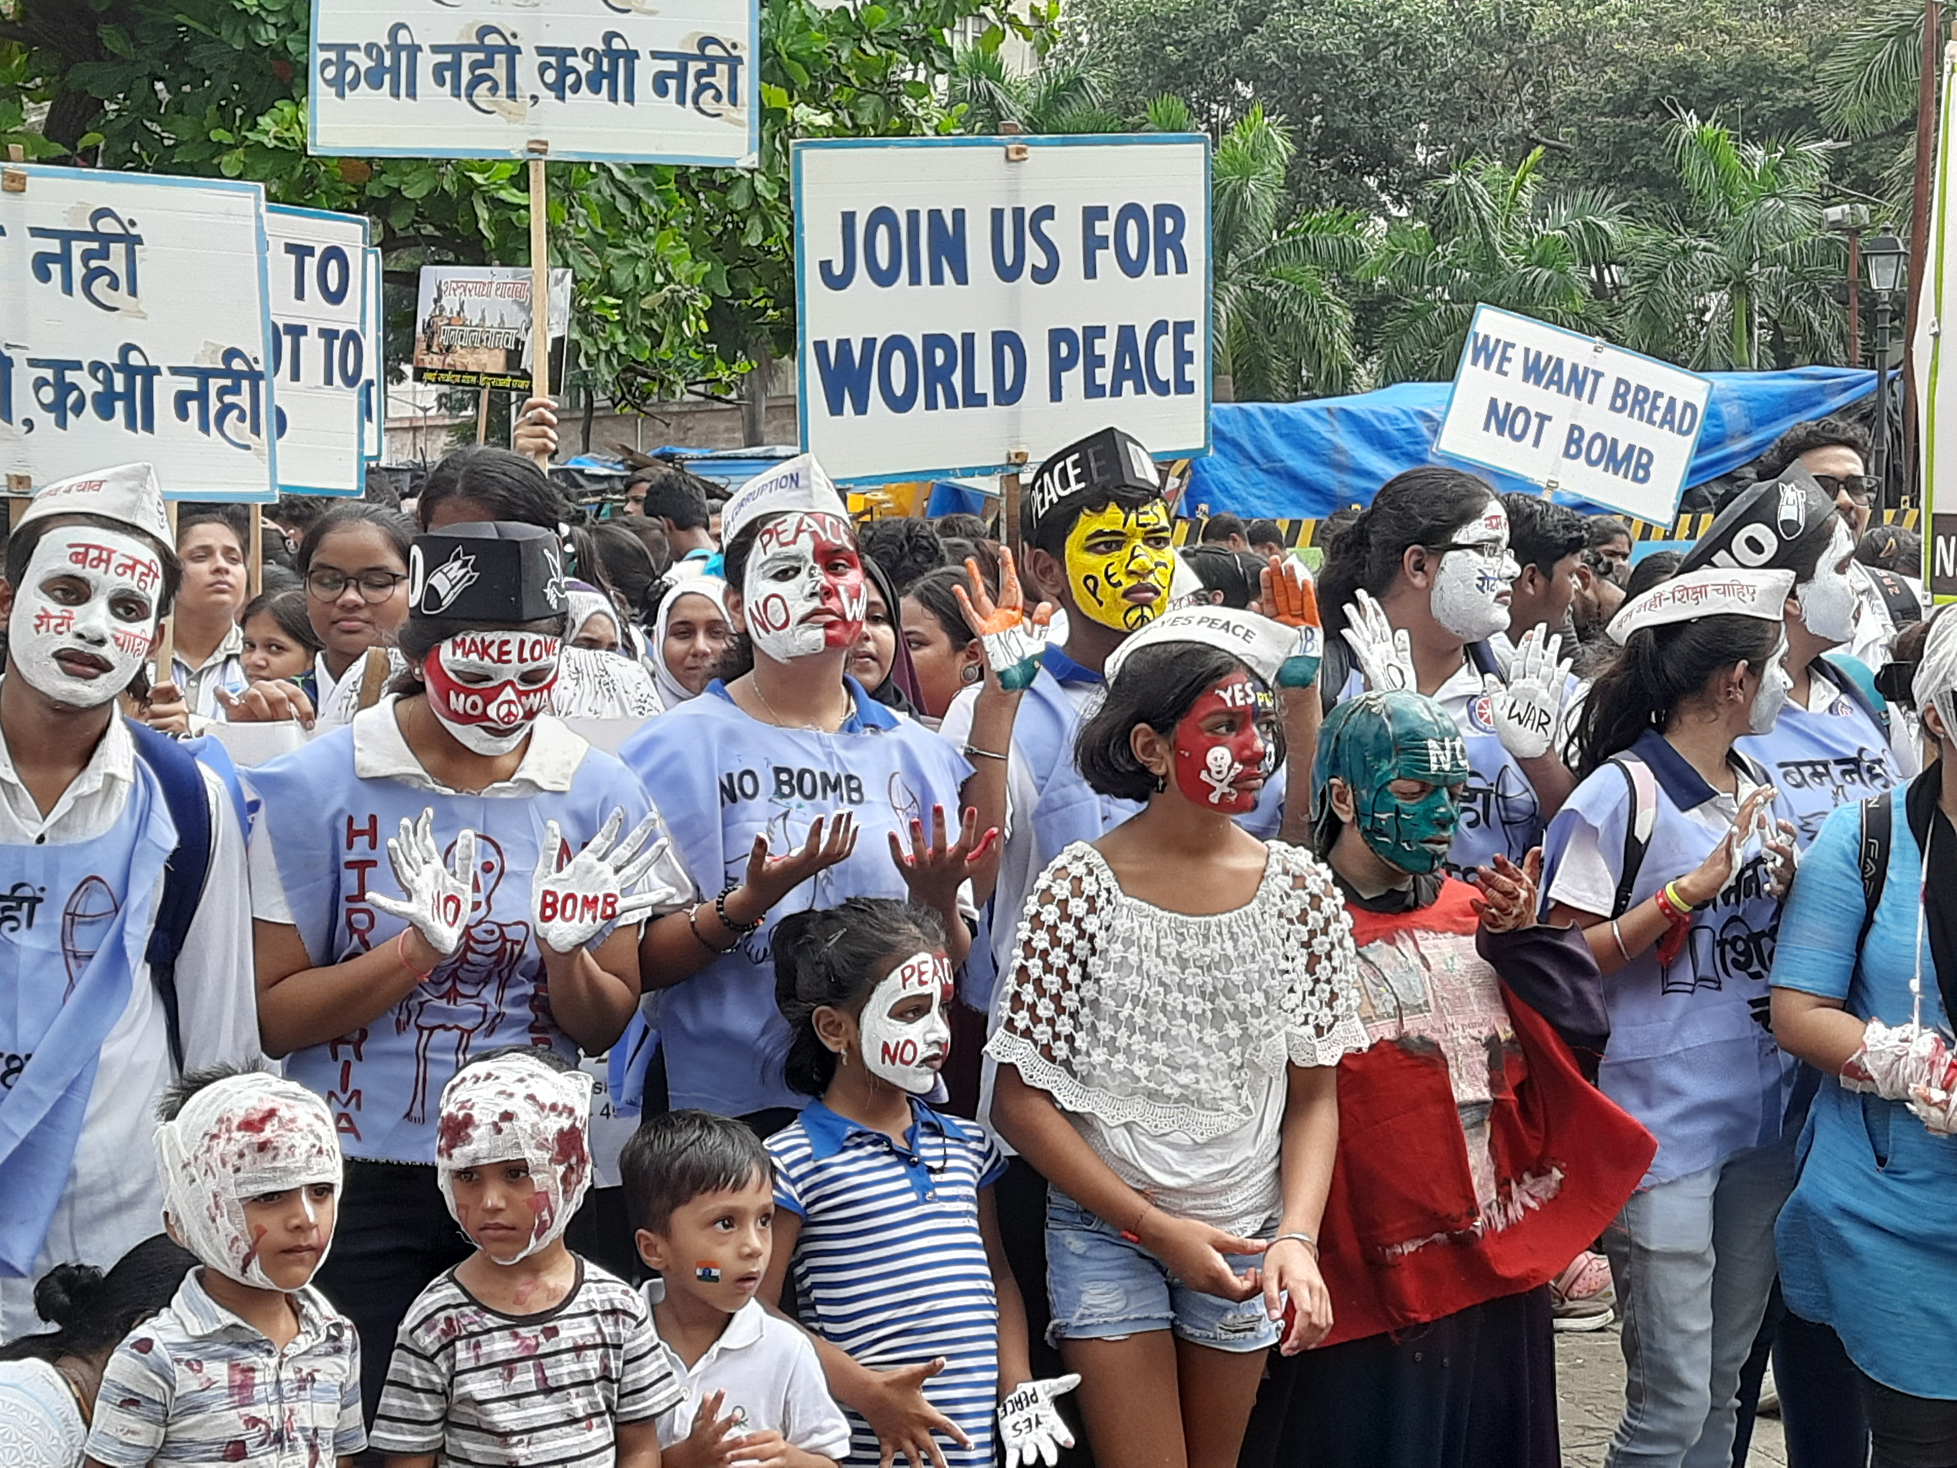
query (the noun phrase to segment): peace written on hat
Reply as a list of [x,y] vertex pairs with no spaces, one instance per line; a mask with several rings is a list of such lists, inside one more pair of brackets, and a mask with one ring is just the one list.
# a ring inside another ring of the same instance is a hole
[[1031,523],[1036,528],[1051,515],[1095,495],[1123,489],[1160,494],[1160,477],[1153,459],[1140,441],[1120,429],[1110,426],[1059,450],[1043,462],[1033,478],[1026,502]]

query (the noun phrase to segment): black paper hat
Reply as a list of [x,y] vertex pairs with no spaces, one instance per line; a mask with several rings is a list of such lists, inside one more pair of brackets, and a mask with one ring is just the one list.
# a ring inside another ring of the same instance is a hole
[[1679,568],[1682,573],[1710,567],[1750,569],[1798,569],[1812,542],[1828,538],[1838,514],[1834,499],[1823,490],[1805,467],[1795,462],[1777,480],[1755,484],[1726,507],[1685,556]]
[[494,521],[459,524],[414,538],[409,559],[409,616],[414,619],[477,624],[517,624],[566,614],[568,604],[562,568],[562,551],[556,536],[541,528],[523,523]]
[[1139,440],[1117,428],[1111,426],[1063,448],[1043,462],[1033,478],[1026,500],[1028,524],[1034,529],[1055,513],[1069,510],[1086,499],[1112,490],[1127,489],[1160,494],[1160,479],[1153,460]]

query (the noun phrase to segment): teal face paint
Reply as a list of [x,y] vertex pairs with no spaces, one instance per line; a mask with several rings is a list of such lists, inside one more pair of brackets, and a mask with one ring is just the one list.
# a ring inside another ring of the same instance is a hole
[[[1411,692],[1370,692],[1339,704],[1322,728],[1316,772],[1318,814],[1322,820],[1329,806],[1328,780],[1338,777],[1353,794],[1356,826],[1367,846],[1387,863],[1410,873],[1425,874],[1442,865],[1459,821],[1459,791],[1469,772],[1464,743],[1451,717],[1432,699]],[[1391,788],[1395,780],[1415,780],[1433,787],[1417,798],[1400,798]]]

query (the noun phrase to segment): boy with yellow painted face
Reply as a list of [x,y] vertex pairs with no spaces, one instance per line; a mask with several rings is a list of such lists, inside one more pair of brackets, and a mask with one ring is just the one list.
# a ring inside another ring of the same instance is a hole
[[[1094,841],[1141,809],[1138,805],[1095,792],[1083,779],[1073,759],[1076,732],[1087,706],[1104,687],[1104,664],[1123,641],[1167,610],[1174,567],[1173,520],[1154,461],[1140,441],[1111,426],[1055,452],[1035,473],[1020,507],[1024,568],[1034,595],[1066,611],[1065,643],[1048,643],[1043,618],[1025,607],[1010,556],[1005,556],[998,608],[981,593],[968,615],[988,654],[984,683],[954,699],[939,729],[975,766],[962,798],[1005,835],[986,923],[959,977],[959,1006],[972,1030],[991,1011],[995,983],[1027,896],[1044,867],[1073,841]],[[1285,775],[1267,783],[1271,795],[1241,821],[1256,836],[1309,841],[1308,775],[1321,710],[1316,696],[1281,701],[1291,762]],[[1036,1357],[1044,1337],[1044,1182],[1016,1159],[999,1189],[1002,1228],[1016,1273],[1023,1281]],[[1294,772],[1302,788],[1286,789]]]

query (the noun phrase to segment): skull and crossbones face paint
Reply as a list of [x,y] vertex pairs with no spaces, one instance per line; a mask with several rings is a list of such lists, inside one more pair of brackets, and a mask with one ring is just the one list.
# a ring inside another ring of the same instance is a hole
[[562,1236],[591,1182],[588,1130],[593,1079],[582,1071],[557,1071],[528,1055],[510,1054],[467,1065],[443,1089],[436,1141],[437,1179],[454,1219],[474,1239],[490,1220],[471,1216],[468,1206],[458,1203],[456,1174],[490,1172],[496,1164],[525,1164],[534,1191],[524,1200],[528,1218],[497,1221],[514,1227],[522,1248],[509,1257],[500,1257],[489,1242],[477,1239],[485,1255],[501,1265],[513,1265]]
[[46,532],[36,544],[16,593],[8,621],[9,652],[22,677],[39,692],[61,704],[85,708],[99,706],[123,691],[150,652],[156,631],[163,580],[162,563],[157,551],[136,535],[93,525],[61,525]]
[[549,710],[558,673],[560,640],[553,636],[508,631],[458,632],[437,645],[426,657],[423,673],[430,708],[458,742],[479,755],[505,755],[520,745],[537,718]]
[[1510,615],[1506,599],[1520,567],[1509,551],[1509,521],[1500,500],[1490,500],[1482,513],[1455,532],[1450,541],[1453,547],[1443,552],[1430,596],[1430,609],[1436,621],[1451,634],[1470,641],[1481,641],[1509,627]]
[[1120,631],[1133,631],[1155,619],[1167,609],[1174,570],[1171,515],[1166,504],[1156,499],[1131,510],[1113,502],[1098,509],[1083,512],[1068,533],[1064,546],[1064,564],[1070,588],[1081,613],[1095,622]]
[[868,583],[848,524],[840,516],[827,512],[796,511],[765,522],[756,535],[743,580],[743,615],[755,645],[777,661],[787,661],[853,646],[862,632],[867,607]]
[[951,1043],[946,1011],[952,991],[952,970],[943,954],[919,952],[901,961],[873,990],[862,1008],[859,1025],[865,1065],[873,1075],[913,1095],[925,1095],[934,1088]]
[[[321,1099],[303,1087],[260,1071],[218,1079],[190,1096],[174,1119],[158,1126],[155,1141],[167,1215],[183,1244],[203,1263],[239,1283],[261,1289],[283,1288],[266,1273],[258,1238],[246,1219],[247,1201],[299,1189],[308,1220],[315,1218],[310,1189],[319,1185],[341,1186],[343,1165],[333,1118]],[[321,1232],[309,1264],[315,1273],[331,1244],[331,1222]]]
[[1269,772],[1268,766],[1273,747],[1266,734],[1275,715],[1275,699],[1268,687],[1247,672],[1239,669],[1217,682],[1199,696],[1173,730],[1173,774],[1178,789],[1185,798],[1204,808],[1238,816],[1254,808]]

